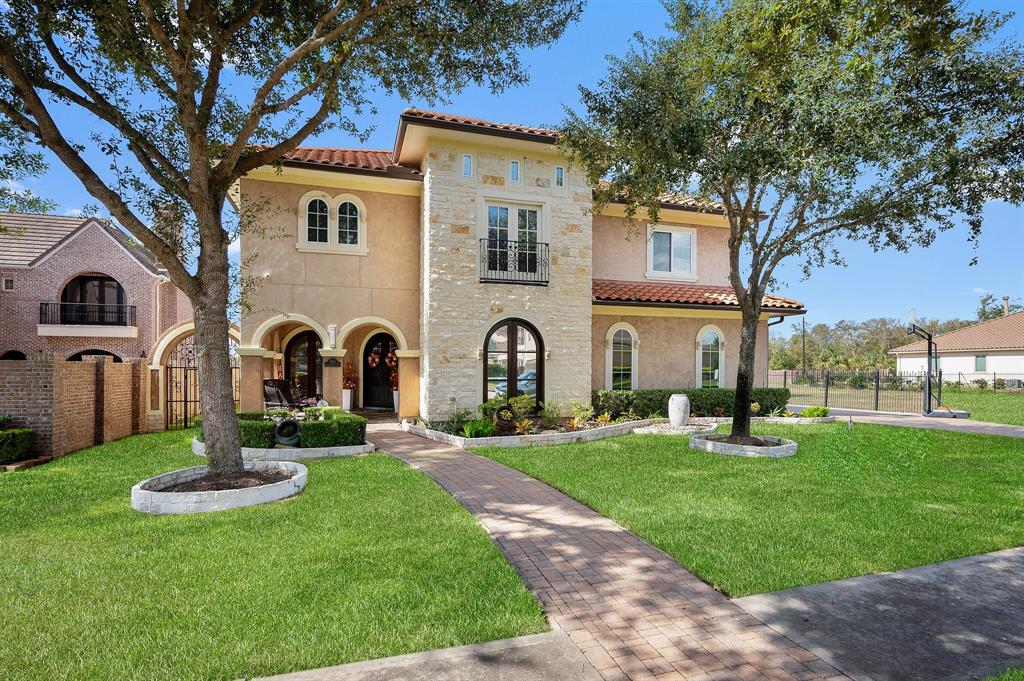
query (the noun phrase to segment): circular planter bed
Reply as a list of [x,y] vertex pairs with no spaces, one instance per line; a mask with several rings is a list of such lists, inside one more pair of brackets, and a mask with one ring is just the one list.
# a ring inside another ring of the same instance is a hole
[[[375,451],[375,446],[369,442],[360,445],[305,448],[288,447],[260,448],[241,447],[243,461],[300,461],[361,455]],[[193,437],[192,444],[192,450],[195,455],[205,458],[205,444]]]
[[[258,473],[271,480],[266,484],[228,489],[202,489],[207,486],[200,481],[208,472],[208,467],[204,466],[183,469],[159,475],[136,484],[131,491],[132,507],[138,511],[153,514],[177,514],[207,512],[264,504],[293,496],[304,490],[308,473],[307,468],[302,464],[284,461],[255,461],[245,463],[244,471]],[[176,491],[184,488],[198,488],[187,491]]]
[[689,447],[694,449],[732,456],[782,458],[796,455],[798,444],[794,441],[772,436],[759,436],[751,440],[760,440],[763,444],[759,445],[752,443],[748,444],[732,443],[725,441],[728,435],[696,434],[690,437]]

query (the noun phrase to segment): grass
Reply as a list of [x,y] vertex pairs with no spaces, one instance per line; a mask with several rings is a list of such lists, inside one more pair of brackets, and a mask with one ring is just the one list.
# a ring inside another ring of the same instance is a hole
[[947,387],[943,389],[943,403],[948,406],[970,412],[971,419],[989,422],[1024,426],[1024,392],[982,390],[978,389],[956,390]]
[[239,679],[546,631],[542,613],[512,568],[469,514],[429,478],[383,455],[309,462],[309,485],[300,496],[276,504],[200,515],[153,517],[129,508],[130,485],[154,474],[197,464],[188,451],[188,434],[180,432],[134,437],[79,452],[38,468],[0,475],[0,670],[3,679]]
[[1024,669],[1007,669],[1004,673],[997,676],[989,677],[986,681],[1024,681]]
[[677,436],[634,435],[574,445],[481,450],[477,452],[548,482],[666,551],[693,572],[729,595],[742,596],[865,574],[900,569],[1024,544],[1024,469],[1020,439],[860,424],[849,430],[846,424],[789,426],[755,425],[754,432],[793,438],[800,443],[799,455],[788,459],[747,459],[709,454],[689,449],[685,438]]

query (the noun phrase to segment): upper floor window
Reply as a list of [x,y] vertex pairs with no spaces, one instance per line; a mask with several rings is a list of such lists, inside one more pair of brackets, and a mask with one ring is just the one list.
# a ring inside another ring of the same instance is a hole
[[464,154],[462,158],[462,177],[473,177],[473,156],[470,154]]
[[123,305],[125,296],[123,287],[113,278],[100,275],[81,275],[69,281],[62,291],[61,302],[66,303],[108,305]]
[[307,241],[311,243],[328,243],[329,219],[329,211],[326,201],[319,199],[312,199],[307,205]]
[[338,211],[338,243],[344,245],[357,245],[359,242],[359,209],[354,203],[347,201],[340,204]]
[[987,355],[975,355],[975,372],[983,372],[987,371]]
[[648,268],[647,277],[652,278],[671,278],[692,280],[696,278],[695,259],[696,233],[692,228],[658,226],[651,228],[648,249]]
[[13,278],[3,278],[3,291],[13,291],[15,287]]
[[510,162],[510,182],[520,182],[520,165],[519,161],[514,160]]
[[564,167],[560,166],[556,166],[555,169],[554,179],[555,187],[564,187]]

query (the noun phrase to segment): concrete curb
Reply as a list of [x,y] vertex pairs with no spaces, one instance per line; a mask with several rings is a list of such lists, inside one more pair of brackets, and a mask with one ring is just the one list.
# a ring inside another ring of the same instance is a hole
[[694,434],[689,441],[689,448],[730,456],[770,458],[783,458],[793,456],[797,453],[798,446],[796,441],[768,436],[759,436],[765,441],[777,441],[776,446],[762,447],[728,443],[708,438],[707,434]]
[[207,473],[207,466],[199,466],[165,473],[137,483],[131,490],[131,503],[134,510],[155,515],[197,513],[233,509],[272,502],[296,495],[305,488],[309,470],[300,463],[281,461],[255,461],[244,463],[245,470],[268,471],[284,471],[292,474],[291,478],[272,484],[240,489],[193,492],[162,492],[151,488],[160,488],[196,479]]
[[488,446],[507,447],[515,447],[566,444],[599,440],[631,433],[634,428],[659,423],[667,422],[667,419],[647,419],[631,421],[579,431],[545,434],[502,436],[471,438],[453,435],[415,425],[404,419],[402,423],[402,430],[406,432],[463,449]]
[[[241,448],[243,460],[248,461],[301,461],[361,455],[373,452],[377,448],[371,443],[365,443],[361,445],[314,448],[251,448],[245,447]],[[192,444],[192,453],[198,456],[205,457],[205,444],[193,437]]]

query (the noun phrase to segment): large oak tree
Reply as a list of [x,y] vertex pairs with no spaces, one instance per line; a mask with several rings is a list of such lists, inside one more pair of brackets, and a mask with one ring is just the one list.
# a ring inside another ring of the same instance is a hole
[[[581,11],[582,0],[293,0],[3,0],[0,4],[0,152],[18,154],[26,138],[48,150],[121,225],[157,257],[194,306],[204,436],[212,472],[229,474],[242,468],[228,357],[229,245],[238,232],[258,228],[259,216],[233,213],[225,200],[241,175],[274,162],[309,136],[331,129],[360,135],[353,117],[368,105],[372,91],[433,102],[470,84],[485,84],[496,92],[527,80],[518,52],[556,40]],[[90,122],[90,126],[67,125],[69,109]]]
[[[998,198],[1020,204],[1024,175],[1024,58],[1019,45],[993,42],[1006,18],[992,13],[970,12],[953,0],[791,0],[784,2],[725,0],[705,6],[671,5],[672,36],[643,41],[624,58],[611,58],[608,76],[595,88],[581,88],[585,113],[568,115],[561,142],[599,188],[597,203],[625,198],[629,215],[657,221],[660,195],[679,191],[723,204],[729,228],[730,281],[738,299],[742,318],[732,434],[749,437],[757,326],[764,296],[783,260],[802,257],[805,269],[843,260],[837,239],[853,239],[902,250],[930,244],[937,233],[966,219],[976,240],[985,202]],[[929,282],[923,281],[918,290],[893,294],[927,298]]]

